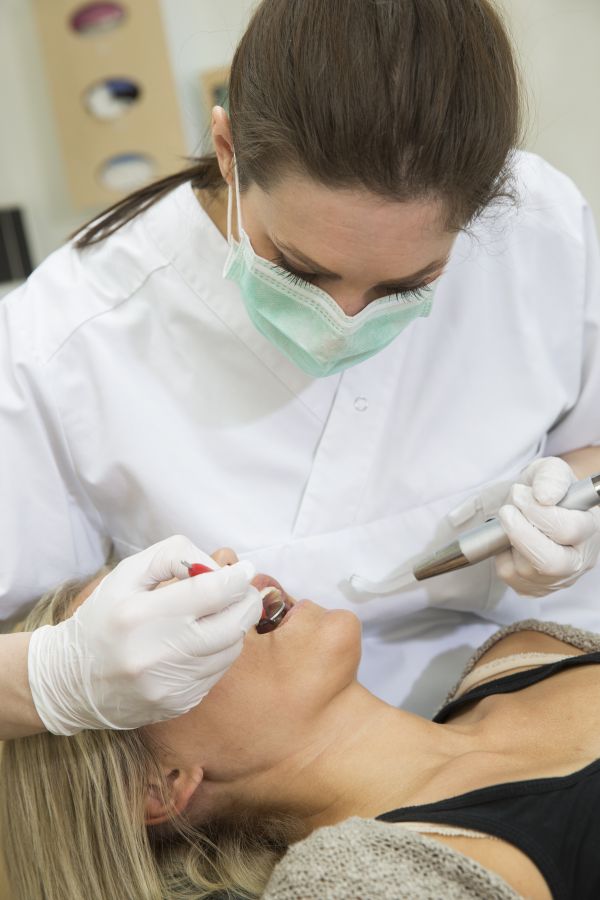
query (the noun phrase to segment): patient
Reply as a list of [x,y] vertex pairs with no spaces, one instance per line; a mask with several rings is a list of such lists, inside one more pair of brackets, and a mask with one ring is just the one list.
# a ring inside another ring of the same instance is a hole
[[[499,632],[475,656],[468,679],[433,722],[386,705],[355,680],[360,654],[360,627],[355,615],[303,602],[293,605],[277,629],[267,634],[248,633],[241,656],[196,709],[176,719],[128,732],[86,732],[69,738],[43,734],[6,743],[0,777],[1,832],[13,900],[153,900],[209,897],[327,898],[332,897],[433,897],[414,880],[418,865],[408,872],[402,858],[428,860],[431,872],[460,872],[465,893],[437,893],[441,896],[513,898],[517,895],[538,899],[600,897],[597,855],[600,790],[600,668],[600,637],[567,627],[531,621]],[[96,582],[65,587],[40,601],[23,626],[30,629],[68,617]],[[343,866],[345,839],[354,840],[351,863]],[[464,794],[515,781],[511,789]],[[537,656],[497,662],[523,651]],[[387,848],[372,855],[373,844]]]

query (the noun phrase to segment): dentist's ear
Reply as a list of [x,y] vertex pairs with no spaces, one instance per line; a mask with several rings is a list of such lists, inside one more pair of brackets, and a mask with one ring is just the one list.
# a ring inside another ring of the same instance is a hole
[[234,156],[232,131],[229,117],[226,111],[220,106],[216,106],[212,108],[211,117],[211,130],[213,143],[217,157],[221,173],[228,185],[233,186],[233,160]]
[[167,821],[172,814],[181,814],[186,808],[192,796],[202,781],[203,777],[203,770],[201,766],[196,766],[191,769],[165,769],[167,788],[167,797],[164,796],[160,786],[154,783],[148,784],[145,807],[145,816],[144,820],[146,825],[154,825]]

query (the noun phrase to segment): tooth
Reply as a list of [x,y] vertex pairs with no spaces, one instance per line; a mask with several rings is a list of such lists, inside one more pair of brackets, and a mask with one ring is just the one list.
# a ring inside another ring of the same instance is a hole
[[273,603],[279,601],[282,597],[282,592],[277,588],[273,586],[267,586],[259,592],[262,600],[265,601],[268,599],[269,603]]

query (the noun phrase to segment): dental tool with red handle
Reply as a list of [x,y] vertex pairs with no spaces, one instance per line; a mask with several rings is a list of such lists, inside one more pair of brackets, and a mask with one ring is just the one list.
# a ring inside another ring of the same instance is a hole
[[188,573],[191,578],[198,575],[207,573],[213,571],[212,569],[204,565],[199,563],[195,563],[191,564],[186,562],[182,560],[182,564],[188,568]]
[[[267,597],[271,597],[270,602],[263,606],[263,615],[255,627],[259,633],[265,633],[274,629],[283,619],[287,611],[287,607],[279,589],[273,586],[268,586],[259,591],[264,604]],[[181,560],[182,563],[188,570],[189,577],[193,577],[213,571],[214,570],[201,563],[191,563]]]

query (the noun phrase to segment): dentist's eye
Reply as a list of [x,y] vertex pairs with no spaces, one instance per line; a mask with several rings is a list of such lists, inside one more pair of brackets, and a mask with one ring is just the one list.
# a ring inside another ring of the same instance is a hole
[[420,301],[426,299],[433,289],[427,285],[422,285],[424,286],[401,290],[392,293],[388,296],[407,301]]
[[308,279],[318,277],[312,273],[300,272],[292,267],[282,256],[278,256],[271,261],[277,268],[283,276],[294,284],[312,284]]

